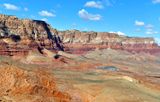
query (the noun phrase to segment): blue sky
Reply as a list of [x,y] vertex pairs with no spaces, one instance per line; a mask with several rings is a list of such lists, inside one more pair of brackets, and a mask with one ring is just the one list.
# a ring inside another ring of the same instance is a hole
[[86,31],[115,32],[122,35],[124,34],[128,36],[147,37],[153,37],[160,42],[160,0],[0,0],[0,13],[3,14],[11,15],[15,15],[21,18],[27,18],[40,20],[44,20],[51,24],[53,28],[56,28],[60,30],[75,29]]

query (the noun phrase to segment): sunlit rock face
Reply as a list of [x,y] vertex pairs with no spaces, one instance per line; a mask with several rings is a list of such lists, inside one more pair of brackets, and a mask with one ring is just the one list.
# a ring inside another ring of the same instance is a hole
[[66,51],[73,53],[82,54],[91,50],[99,49],[103,49],[110,48],[115,49],[126,50],[132,52],[143,52],[156,53],[160,51],[160,49],[156,43],[155,42],[153,38],[142,38],[130,37],[119,35],[114,33],[100,32],[82,32],[77,30],[57,31],[58,30],[52,28],[50,25],[43,21],[35,20],[24,19],[20,19],[14,16],[0,15],[0,45],[1,45],[0,49],[0,54],[3,55],[23,55],[27,54],[29,50],[38,48],[40,46],[44,48],[46,48],[50,50],[64,50],[63,47],[64,45]]
[[[49,49],[52,49],[63,50],[59,37],[57,34],[56,30],[51,28],[50,25],[43,21],[35,20],[24,19],[20,19],[14,16],[0,15],[0,37],[1,43],[3,51],[1,49],[0,54],[6,53],[4,54],[10,55],[21,54],[25,54],[29,50],[35,48],[37,48],[39,45]],[[8,46],[6,50],[3,50],[6,48],[3,48],[4,44],[6,46]]]
[[61,31],[59,32],[59,36],[60,36],[65,46],[70,52],[81,53],[92,50],[99,49],[104,49],[109,48],[116,49],[125,50],[133,52],[140,52],[144,51],[145,52],[155,53],[160,51],[158,46],[153,38],[144,38],[132,37],[122,36],[115,33],[99,32],[81,32],[77,30],[72,30],[70,31]]
[[37,39],[39,34],[45,38],[47,38],[48,32],[50,32],[46,30],[48,29],[49,31],[49,25],[42,21],[26,20],[28,19],[21,20],[14,16],[12,16],[0,15],[1,35],[2,36],[8,36],[12,34],[19,35],[21,36],[21,38],[25,37],[27,35],[29,37],[31,37]]

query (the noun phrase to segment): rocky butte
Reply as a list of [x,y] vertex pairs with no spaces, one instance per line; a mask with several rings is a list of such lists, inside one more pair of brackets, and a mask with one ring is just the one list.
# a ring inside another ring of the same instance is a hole
[[0,51],[0,55],[5,55],[26,54],[29,50],[36,48],[39,46],[52,50],[65,50],[72,53],[82,54],[91,50],[98,49],[103,49],[110,48],[115,49],[126,50],[132,52],[139,52],[143,51],[144,52],[155,53],[159,51],[160,49],[158,45],[156,43],[153,38],[141,38],[122,36],[119,35],[114,33],[100,32],[83,32],[76,30],[58,31],[50,26],[50,25],[43,21],[38,20],[20,19],[14,16],[2,15],[0,15],[0,46],[1,44]]

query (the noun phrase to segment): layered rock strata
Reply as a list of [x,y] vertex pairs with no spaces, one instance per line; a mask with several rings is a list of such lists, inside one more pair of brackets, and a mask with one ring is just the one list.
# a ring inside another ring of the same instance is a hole
[[59,36],[60,36],[67,50],[71,51],[69,52],[81,53],[86,52],[92,50],[99,49],[103,49],[110,48],[115,49],[126,50],[132,52],[144,52],[155,53],[160,51],[160,50],[159,46],[158,46],[153,38],[144,38],[132,37],[122,36],[114,33],[100,32],[81,32],[77,30],[72,30],[70,31],[63,31],[59,32]]
[[20,54],[24,54],[29,51],[28,50],[40,47],[43,47],[48,49],[57,50],[63,50],[63,48],[59,37],[56,30],[51,28],[50,25],[43,21],[36,20],[20,19],[14,16],[0,15],[0,43],[1,47],[0,54],[11,55]]
[[77,30],[57,31],[58,30],[52,28],[50,25],[43,21],[36,20],[22,19],[18,19],[18,18],[14,16],[0,15],[0,55],[15,55],[19,54],[23,55],[27,54],[29,50],[36,49],[34,48],[41,50],[41,48],[45,48],[49,50],[64,50],[68,52],[79,54],[82,54],[91,50],[99,49],[103,49],[110,48],[115,49],[124,50],[132,52],[141,52],[154,53],[158,53],[160,50],[159,46],[156,43],[153,38],[144,38],[132,37],[122,36],[114,33],[100,32],[82,32]]

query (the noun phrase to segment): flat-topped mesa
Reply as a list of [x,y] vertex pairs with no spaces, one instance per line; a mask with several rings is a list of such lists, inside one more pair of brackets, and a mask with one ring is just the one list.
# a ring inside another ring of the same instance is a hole
[[[29,50],[33,48],[37,48],[38,46],[42,46],[48,49],[54,49],[63,50],[62,45],[61,47],[61,42],[57,34],[55,29],[52,29],[50,25],[43,21],[38,20],[20,19],[14,16],[0,15],[0,36],[1,44],[3,41],[3,46],[5,42],[8,46],[8,50],[5,50],[6,52],[4,53],[10,53],[14,50],[16,54],[16,52],[26,52],[23,50]],[[3,55],[4,51],[4,50],[0,50],[0,54],[2,53]],[[14,46],[15,48],[16,49],[12,49]],[[18,47],[15,47],[16,45]]]
[[81,32],[77,30],[73,30],[69,31],[69,30],[67,31],[59,31],[59,36],[61,37],[65,47],[69,49],[66,49],[70,51],[70,52],[79,53],[83,53],[91,50],[100,49],[112,48],[113,49],[118,49],[136,52],[146,52],[155,53],[160,51],[158,46],[153,38],[144,38],[132,37],[122,36],[115,33],[101,32]]

